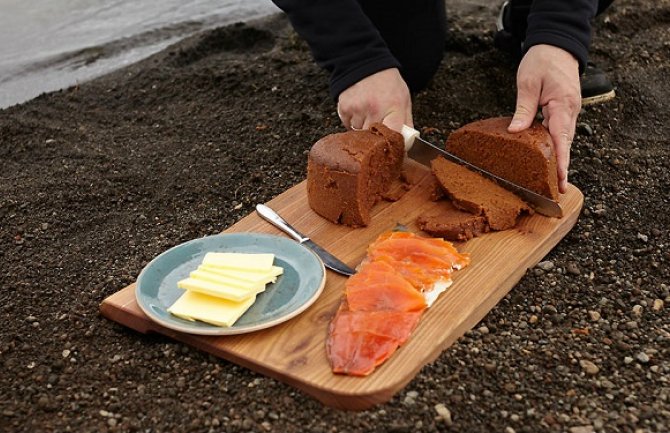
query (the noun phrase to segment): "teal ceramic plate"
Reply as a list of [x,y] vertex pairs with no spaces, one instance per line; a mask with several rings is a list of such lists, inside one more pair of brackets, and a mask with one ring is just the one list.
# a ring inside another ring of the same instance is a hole
[[[151,319],[164,327],[187,333],[206,335],[231,335],[251,332],[277,325],[294,317],[309,307],[322,292],[325,281],[325,268],[320,259],[310,250],[296,242],[287,238],[272,235],[256,233],[230,233],[195,239],[171,248],[154,259],[142,270],[137,281],[136,298],[140,307]],[[185,291],[177,287],[177,282],[186,277],[199,266],[207,252],[275,253],[275,266],[280,266],[285,270],[275,283],[268,285],[265,291],[258,295],[256,301],[232,327],[220,327],[197,321],[189,321],[171,315],[167,310],[181,295]]]

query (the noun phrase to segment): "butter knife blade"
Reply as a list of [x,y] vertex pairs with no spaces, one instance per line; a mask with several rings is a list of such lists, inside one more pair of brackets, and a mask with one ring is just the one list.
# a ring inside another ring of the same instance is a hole
[[333,255],[294,228],[279,215],[276,211],[265,205],[257,203],[256,208],[257,213],[264,219],[286,233],[292,238],[311,250],[320,257],[326,267],[343,275],[350,276],[355,274],[355,270],[350,267]]
[[[406,125],[403,125],[403,135],[408,156],[423,165],[430,167],[430,161],[438,156],[442,156],[446,159],[466,167],[481,174],[486,177],[495,181],[501,186],[517,195],[532,206],[536,212],[547,216],[560,218],[562,215],[562,210],[558,203],[535,192],[502,178],[471,163],[427,141],[420,137],[418,131]],[[416,145],[417,140],[419,145]]]

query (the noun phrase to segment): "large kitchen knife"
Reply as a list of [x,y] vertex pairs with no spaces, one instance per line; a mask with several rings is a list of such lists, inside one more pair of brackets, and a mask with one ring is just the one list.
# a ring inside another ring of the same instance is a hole
[[281,217],[277,212],[265,205],[261,204],[256,204],[256,211],[261,217],[286,233],[301,244],[312,250],[316,254],[320,257],[326,267],[334,271],[347,276],[353,275],[356,271],[347,265],[327,251],[315,243],[308,237],[299,232]]
[[430,167],[430,161],[434,159],[438,156],[442,156],[446,159],[464,166],[483,175],[488,178],[493,180],[506,189],[510,190],[532,206],[537,213],[552,217],[562,217],[562,210],[556,202],[535,192],[500,177],[473,164],[421,138],[419,131],[404,124],[401,132],[405,141],[405,148],[409,157],[422,164]]

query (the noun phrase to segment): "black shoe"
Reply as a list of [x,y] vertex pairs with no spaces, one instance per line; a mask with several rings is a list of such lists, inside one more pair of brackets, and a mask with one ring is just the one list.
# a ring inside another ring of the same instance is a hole
[[[509,1],[505,1],[502,6],[496,23],[497,31],[494,38],[494,44],[496,48],[508,54],[514,62],[518,64],[521,60],[523,51],[523,41],[517,32],[512,31],[513,26],[512,23],[516,22],[519,28],[521,21],[520,16],[524,12],[518,13],[512,18],[512,12]],[[590,62],[589,62],[580,77],[580,81],[582,101],[582,106],[597,104],[613,99],[616,95],[612,84],[603,71]],[[525,34],[525,26],[522,30]]]
[[510,29],[512,28],[511,8],[509,6],[509,1],[504,1],[498,16],[496,23],[497,32],[494,37],[494,46],[498,49],[510,55],[511,59],[518,64],[522,58],[523,46],[523,40],[518,36],[512,33]]
[[581,74],[580,79],[582,102],[582,106],[592,105],[611,100],[615,97],[615,92],[612,84],[603,71],[590,62],[588,62],[583,73]]

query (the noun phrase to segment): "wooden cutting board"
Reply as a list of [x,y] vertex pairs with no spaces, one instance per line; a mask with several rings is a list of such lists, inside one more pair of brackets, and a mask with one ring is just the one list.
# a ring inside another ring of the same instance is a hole
[[[104,300],[99,309],[105,317],[143,333],[157,332],[298,388],[329,406],[345,409],[361,410],[389,400],[411,380],[424,365],[432,361],[458,338],[478,323],[515,285],[530,267],[538,263],[575,225],[583,203],[583,194],[570,184],[567,192],[559,200],[565,216],[561,219],[549,218],[537,214],[523,217],[515,229],[490,233],[457,246],[460,250],[471,253],[471,266],[454,274],[454,283],[423,316],[408,342],[372,374],[364,378],[336,375],[331,372],[325,353],[325,341],[329,322],[340,302],[346,278],[328,270],[324,293],[310,308],[295,318],[278,326],[251,334],[219,337],[190,335],[164,328],[151,321],[140,309],[135,300],[134,283]],[[414,232],[421,233],[414,222],[417,216],[437,205],[429,200],[432,185],[425,169],[409,161],[405,167],[422,179],[397,201],[380,203],[374,208],[371,226],[355,229],[330,223],[313,212],[306,201],[306,182],[300,183],[267,203],[297,229],[353,267],[363,259],[368,245],[380,234],[402,223]],[[253,212],[225,232],[260,232],[284,235]]]

